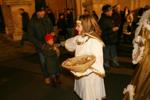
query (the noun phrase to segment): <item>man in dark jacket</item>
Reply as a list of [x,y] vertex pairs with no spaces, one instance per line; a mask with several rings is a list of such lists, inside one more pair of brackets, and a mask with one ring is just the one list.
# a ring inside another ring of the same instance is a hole
[[28,32],[27,31],[28,24],[29,22],[29,18],[30,20],[28,13],[22,8],[20,8],[19,11],[22,18],[22,28],[23,34],[21,42],[21,44],[19,45],[23,46],[24,45],[24,41],[30,41]]
[[117,37],[117,32],[119,28],[120,27],[117,27],[113,26],[112,11],[112,7],[109,5],[104,5],[102,8],[103,13],[102,14],[100,19],[98,23],[99,24],[102,31],[102,37],[104,41],[104,42],[106,45],[104,49],[104,66],[105,68],[109,68],[110,60],[112,60],[112,64],[116,66],[120,66],[119,65],[117,61],[117,53],[116,49]]
[[46,34],[51,33],[52,35],[53,31],[53,26],[49,18],[48,17],[47,15],[46,17],[46,13],[44,8],[41,8],[37,9],[37,10],[35,14],[34,13],[29,24],[28,32],[29,32],[31,36],[32,42],[34,45],[39,56],[41,65],[41,69],[43,73],[45,79],[45,83],[48,84],[50,84],[50,80],[48,80],[49,78],[48,68],[47,68],[45,60],[45,56],[42,49],[43,47],[43,45],[45,42],[44,38]]

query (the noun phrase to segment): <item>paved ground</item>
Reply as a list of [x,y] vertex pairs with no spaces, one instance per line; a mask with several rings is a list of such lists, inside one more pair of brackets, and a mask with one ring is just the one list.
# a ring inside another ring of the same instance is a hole
[[[43,80],[42,75],[40,71],[40,67],[38,59],[33,47],[32,44],[26,43],[24,47],[20,48],[18,46],[19,42],[13,42],[9,40],[5,37],[5,35],[0,34],[0,100],[80,100],[74,92],[73,89],[73,85],[74,79],[72,75],[67,71],[62,69],[62,73],[61,78],[62,84],[60,87],[54,88],[49,86],[45,86],[43,82]],[[112,67],[110,72],[106,74],[105,80],[105,84],[107,95],[107,100],[121,100],[123,93],[122,95],[123,90],[130,81],[133,73],[134,71],[133,65],[131,63],[131,49],[132,49],[131,45],[126,44],[124,45],[119,46],[119,60],[120,64],[121,64],[119,68]],[[67,52],[63,52],[63,57],[62,55],[61,61],[65,59],[70,56]]]

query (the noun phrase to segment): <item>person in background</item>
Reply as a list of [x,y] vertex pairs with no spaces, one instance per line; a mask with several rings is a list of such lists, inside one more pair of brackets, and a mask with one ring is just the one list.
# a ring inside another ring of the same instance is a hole
[[77,94],[82,100],[101,100],[105,98],[106,96],[104,82],[103,78],[105,75],[105,71],[103,67],[103,50],[104,44],[101,38],[100,37],[100,30],[98,25],[93,16],[89,15],[85,15],[81,17],[80,18],[76,23],[76,30],[78,31],[78,35],[74,37],[70,38],[66,40],[65,45],[66,49],[73,52],[73,51],[75,52],[75,56],[93,55],[96,57],[96,61],[92,64],[90,68],[89,68],[84,72],[77,72],[71,71],[76,77],[77,75],[76,79],[75,77],[74,90]]
[[28,31],[27,33],[27,28],[29,23],[30,17],[29,19],[29,15],[22,7],[21,9],[20,7],[19,12],[21,16],[22,22],[22,26],[23,34],[20,44],[20,46],[23,46],[25,41],[30,41],[30,37]]
[[132,41],[131,35],[132,36],[133,29],[132,26],[133,28],[132,24],[134,19],[133,18],[133,13],[130,11],[128,11],[128,13],[125,17],[125,21],[123,25],[123,38],[125,43],[128,42],[126,43],[131,43]]
[[65,16],[62,12],[61,14],[60,12],[57,24],[58,32],[58,40],[59,42],[63,40],[66,40],[68,37],[68,33],[67,28],[68,24],[65,18]]
[[72,28],[73,26],[73,11],[72,13],[71,9],[68,8],[66,11],[66,18],[68,25],[68,27]]
[[53,26],[54,27],[56,23],[55,20],[56,22],[55,16],[51,9],[47,7],[46,6],[46,10],[47,14],[51,21]]
[[85,16],[90,14],[90,11],[88,9],[84,9],[83,15],[85,15]]
[[54,31],[52,23],[46,14],[44,7],[40,7],[40,9],[39,7],[33,15],[29,23],[28,31],[32,39],[32,42],[34,45],[40,60],[41,66],[41,70],[43,74],[44,78],[45,85],[46,84],[50,84],[50,81],[46,81],[49,79],[49,75],[47,66],[46,65],[46,61],[45,56],[42,49],[45,42],[44,38],[46,34],[53,34],[54,36]]
[[98,23],[99,18],[95,11],[93,9],[92,14],[93,16]]
[[121,10],[121,5],[120,4],[116,4],[113,8],[113,12],[112,16],[113,20],[113,26],[119,27],[118,31],[117,32],[117,36],[118,38],[117,43],[118,45],[121,41],[122,42],[123,35],[122,35],[123,21],[123,16],[122,18],[123,14]]
[[116,47],[117,41],[118,37],[117,39],[117,34],[119,27],[117,26],[113,26],[112,11],[112,7],[109,5],[107,4],[103,6],[102,9],[103,12],[99,21],[99,23],[98,21],[100,27],[102,31],[102,37],[106,46],[104,48],[104,66],[108,71],[110,67],[110,61],[112,61],[112,65],[117,67],[118,65],[119,67],[119,64],[117,60],[117,52]]
[[55,43],[54,37],[55,38],[52,34],[47,34],[46,33],[45,38],[46,43],[44,44],[42,50],[43,48],[43,52],[45,56],[46,64],[46,65],[48,69],[48,75],[46,79],[47,83],[51,83],[52,86],[58,86],[56,85],[60,84],[59,75],[60,77],[60,72],[58,58],[59,60],[58,56],[59,58],[60,52],[58,47]]
[[81,18],[85,16],[90,15],[90,11],[88,9],[84,9],[84,10],[83,14],[78,17]]
[[68,8],[66,11],[66,15],[67,27],[68,37],[67,35],[68,38],[72,36],[73,36],[73,27],[74,25],[73,14],[72,10]]

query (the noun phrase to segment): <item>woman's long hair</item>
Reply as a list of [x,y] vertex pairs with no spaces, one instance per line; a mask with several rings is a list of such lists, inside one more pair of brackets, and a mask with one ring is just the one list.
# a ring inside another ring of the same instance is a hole
[[79,18],[79,19],[81,22],[83,28],[82,33],[84,33],[82,34],[87,33],[101,40],[102,40],[101,37],[101,31],[98,24],[97,23],[95,19],[92,15],[84,15]]

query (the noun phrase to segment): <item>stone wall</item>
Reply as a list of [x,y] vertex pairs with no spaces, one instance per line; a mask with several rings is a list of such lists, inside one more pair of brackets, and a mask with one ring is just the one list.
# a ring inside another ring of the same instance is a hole
[[29,13],[30,16],[30,18],[34,11],[34,0],[3,0],[2,5],[3,17],[4,15],[5,28],[6,34],[12,39],[16,41],[21,40],[23,32],[22,29],[22,22],[21,15],[19,13],[19,9],[21,8],[25,9],[25,11]]

